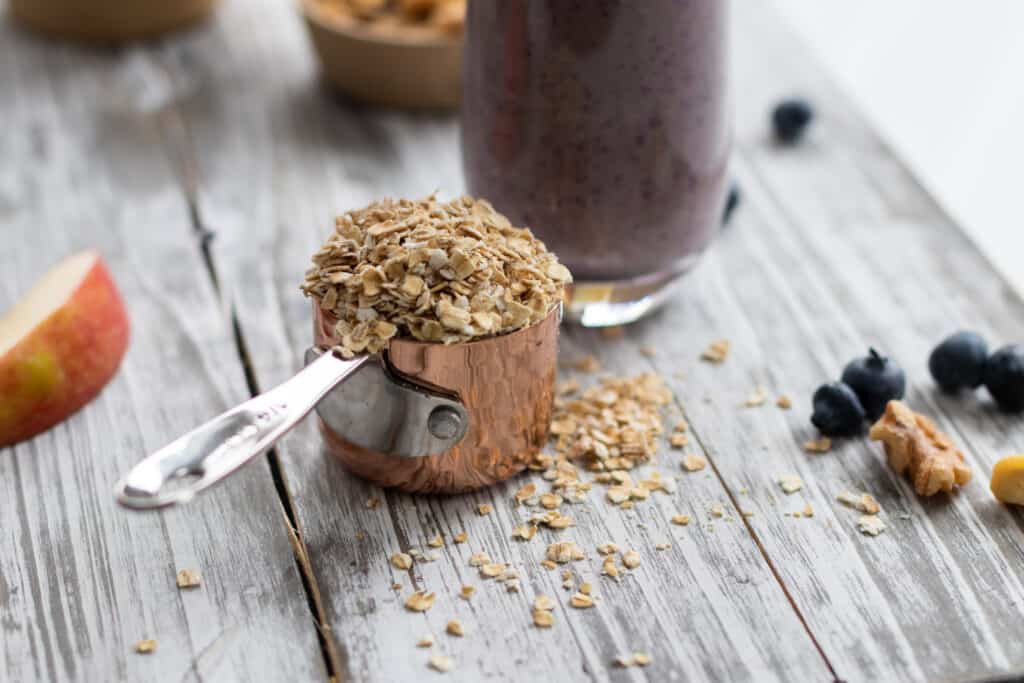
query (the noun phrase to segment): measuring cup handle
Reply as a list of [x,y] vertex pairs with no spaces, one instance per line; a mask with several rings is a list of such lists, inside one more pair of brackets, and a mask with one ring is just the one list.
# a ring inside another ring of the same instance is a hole
[[115,495],[121,505],[134,509],[151,509],[189,501],[195,494],[220,481],[254,457],[265,451],[308,414],[324,395],[359,369],[371,357],[364,354],[347,361],[328,351],[284,383],[220,415],[155,452],[139,463],[116,485]]

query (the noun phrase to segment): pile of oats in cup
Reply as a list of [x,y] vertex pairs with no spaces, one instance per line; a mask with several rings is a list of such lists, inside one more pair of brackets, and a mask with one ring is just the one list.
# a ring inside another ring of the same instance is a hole
[[465,197],[442,203],[433,195],[420,200],[384,200],[337,217],[334,233],[314,255],[301,288],[306,295],[316,299],[323,311],[337,320],[335,334],[343,357],[382,351],[392,337],[407,337],[427,342],[459,343],[512,332],[542,321],[562,300],[565,286],[572,281],[569,271],[528,229],[516,227],[484,200]]

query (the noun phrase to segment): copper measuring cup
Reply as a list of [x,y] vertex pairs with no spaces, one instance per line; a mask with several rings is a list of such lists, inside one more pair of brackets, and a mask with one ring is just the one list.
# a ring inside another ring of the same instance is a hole
[[315,407],[326,449],[350,471],[377,484],[414,492],[456,493],[486,486],[519,473],[544,444],[548,433],[557,365],[557,341],[562,309],[559,304],[542,321],[508,334],[450,345],[393,338],[382,355],[361,355],[346,360],[332,352],[334,321],[315,304],[314,346],[306,352],[306,367],[286,382],[228,411],[170,443],[136,465],[115,487],[116,500],[130,509],[151,509],[187,501],[269,448]]

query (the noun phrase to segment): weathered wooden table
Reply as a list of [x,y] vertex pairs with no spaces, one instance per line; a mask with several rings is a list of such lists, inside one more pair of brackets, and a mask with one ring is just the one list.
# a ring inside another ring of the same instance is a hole
[[[309,257],[341,210],[384,196],[461,190],[456,122],[450,118],[375,112],[338,100],[320,85],[299,19],[286,1],[228,2],[211,26],[145,47],[109,51],[63,46],[0,27],[0,306],[8,306],[50,264],[73,250],[96,246],[107,258],[131,308],[134,338],[121,372],[100,398],[60,427],[0,453],[0,680],[398,681],[427,679],[430,652],[450,653],[456,664],[445,680],[963,680],[1024,671],[1024,516],[995,502],[985,486],[994,460],[1024,447],[1024,420],[999,414],[981,397],[951,398],[937,393],[924,365],[931,345],[956,327],[974,328],[1001,342],[1024,339],[1024,306],[761,3],[744,3],[735,14],[737,173],[746,202],[676,301],[614,342],[590,331],[565,330],[563,356],[594,353],[611,373],[659,372],[670,384],[711,467],[628,512],[612,509],[596,488],[587,504],[571,508],[579,526],[514,543],[508,531],[526,513],[509,498],[528,479],[454,498],[414,497],[376,490],[323,456],[310,420],[272,453],[187,507],[136,515],[115,507],[111,486],[133,463],[174,436],[295,371],[310,337],[309,307],[296,288]],[[875,443],[851,439],[824,456],[804,453],[811,391],[872,343],[908,368],[910,404],[930,414],[966,448],[976,479],[959,494],[923,500],[887,468]],[[798,91],[812,97],[822,115],[809,143],[782,151],[768,140],[765,112],[778,97]],[[559,574],[539,567],[545,543],[575,539],[590,556],[573,568],[594,581],[601,603],[593,610],[571,610]],[[873,492],[888,530],[874,539],[856,530],[857,514],[834,500],[842,489]],[[620,583],[600,576],[596,545],[607,541],[640,550],[644,563]],[[466,559],[479,550],[512,563],[523,578],[519,594],[479,578]],[[423,545],[438,532],[448,541],[437,560],[400,573],[387,562],[392,552]],[[795,409],[738,407],[757,386],[794,397]],[[529,607],[538,592],[557,597],[554,629],[533,628]],[[426,615],[406,612],[402,601],[417,586],[438,592],[438,603]],[[702,348],[721,336],[732,340],[733,354],[721,367],[697,361]],[[183,567],[202,571],[201,588],[179,592],[173,574]],[[650,652],[647,668],[615,669],[616,654]],[[784,497],[775,480],[787,472],[803,477],[804,490]],[[664,449],[657,467],[679,475],[680,452]],[[141,638],[157,638],[156,653],[136,655],[132,645]],[[466,625],[463,639],[444,635],[451,617]],[[479,587],[469,602],[455,597],[462,583]],[[414,645],[428,631],[438,639],[429,652]],[[686,527],[668,524],[677,512],[694,517]],[[811,504],[812,519],[785,515]],[[719,520],[708,515],[716,501],[727,511]],[[475,506],[487,502],[496,512],[479,517]]]

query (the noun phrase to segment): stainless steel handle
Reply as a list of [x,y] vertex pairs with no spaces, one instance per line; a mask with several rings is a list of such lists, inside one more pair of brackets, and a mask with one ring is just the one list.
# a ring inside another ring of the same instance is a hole
[[189,501],[199,492],[220,481],[256,456],[265,451],[309,413],[327,393],[370,361],[372,357],[364,355],[346,361],[333,353],[324,353],[295,376],[276,387],[224,413],[172,442],[141,461],[116,485],[115,494],[119,503],[132,509],[151,509]]

